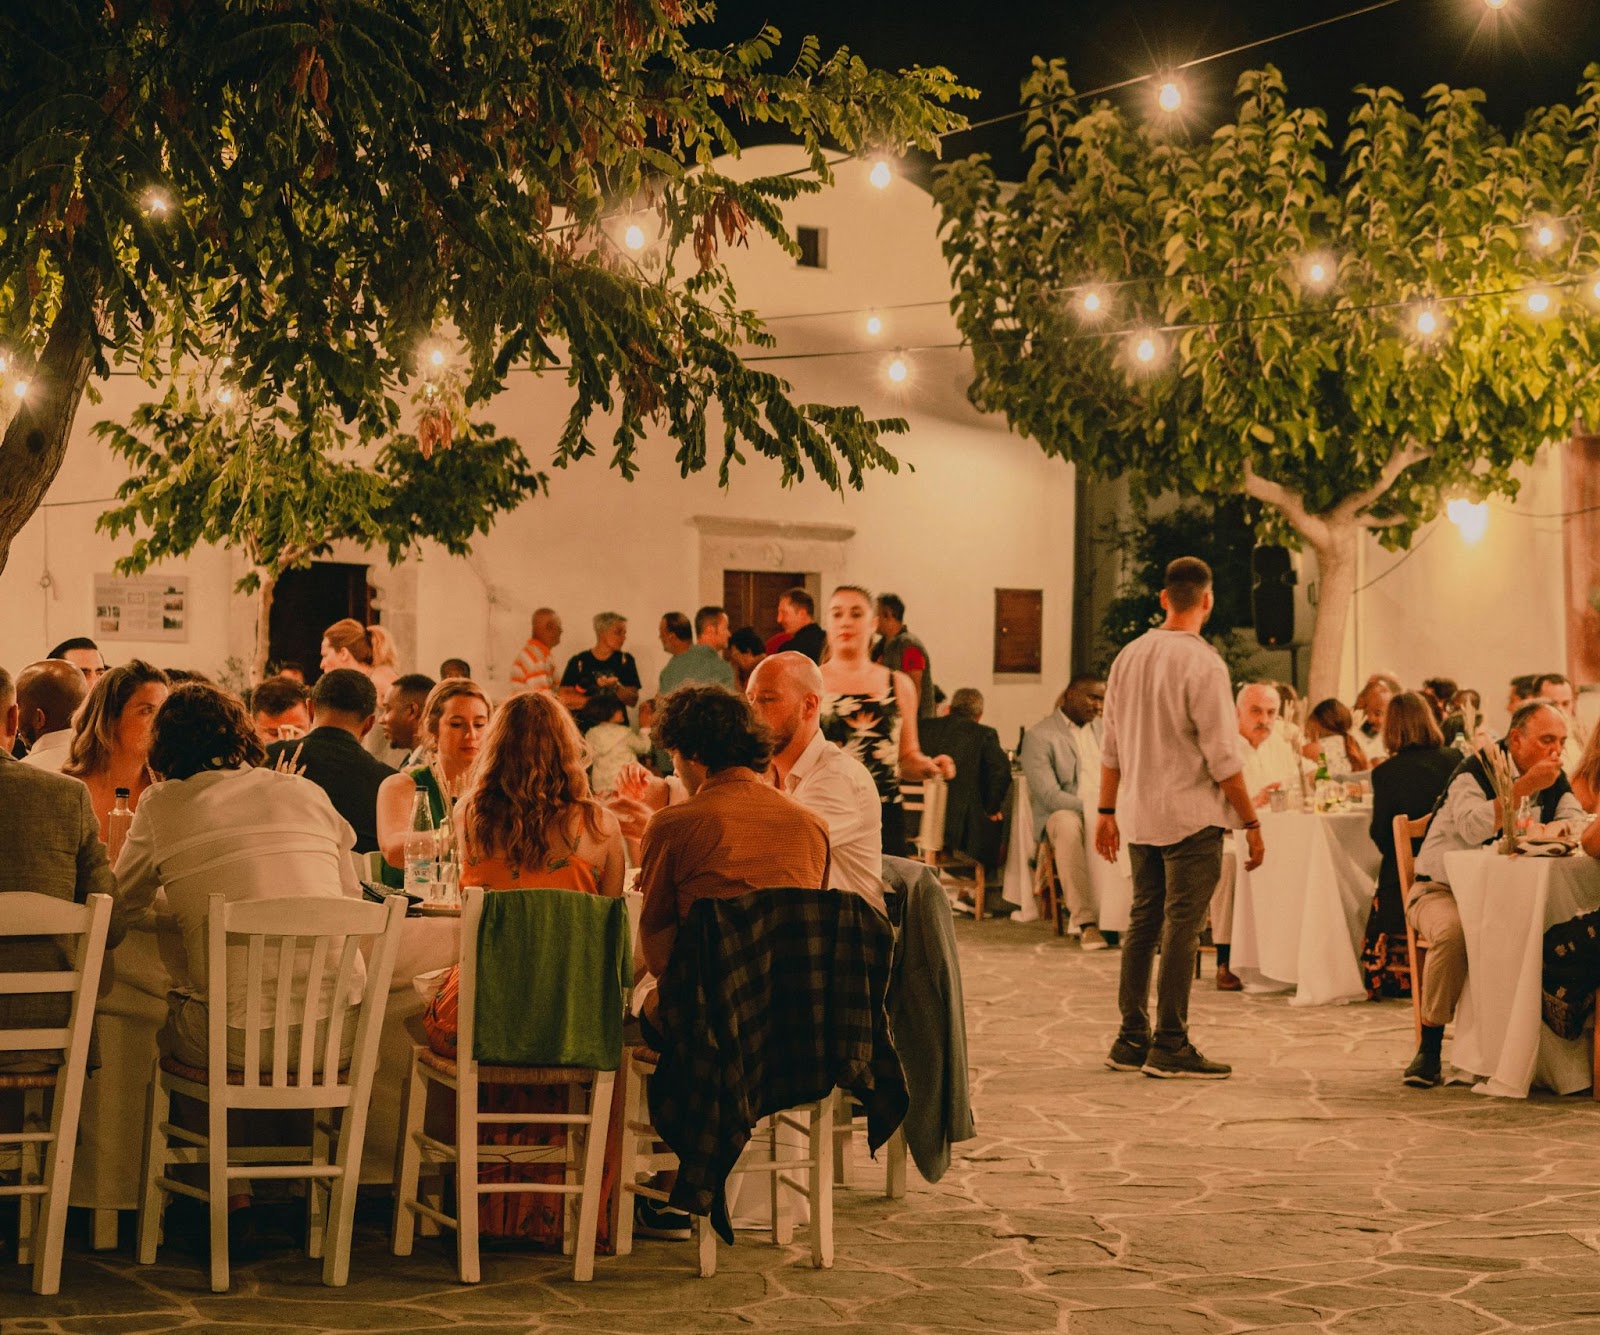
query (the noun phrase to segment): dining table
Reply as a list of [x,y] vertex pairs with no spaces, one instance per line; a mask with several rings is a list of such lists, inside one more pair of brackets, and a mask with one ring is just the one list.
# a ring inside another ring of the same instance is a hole
[[1476,1093],[1524,1099],[1535,1084],[1562,1095],[1589,1088],[1593,1082],[1593,1032],[1565,1040],[1542,1023],[1543,934],[1549,927],[1600,908],[1600,862],[1581,853],[1564,857],[1505,855],[1490,848],[1449,853],[1445,858],[1446,875],[1460,914],[1467,957],[1467,978],[1455,1017],[1451,1061],[1459,1073],[1476,1078]]
[[1235,879],[1230,967],[1243,979],[1247,991],[1293,991],[1292,1006],[1311,1006],[1347,1003],[1367,996],[1358,961],[1382,857],[1370,837],[1371,808],[1361,805],[1332,811],[1260,811],[1265,860],[1255,871],[1246,871],[1242,843],[1226,861]]

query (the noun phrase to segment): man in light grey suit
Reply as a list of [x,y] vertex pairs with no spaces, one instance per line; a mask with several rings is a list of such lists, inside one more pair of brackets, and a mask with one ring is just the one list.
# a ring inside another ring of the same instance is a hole
[[1021,767],[1027,783],[1033,818],[1035,843],[1048,832],[1073,931],[1078,933],[1082,950],[1101,950],[1108,945],[1098,927],[1099,905],[1089,877],[1084,817],[1084,795],[1098,790],[1100,765],[1099,724],[1106,683],[1095,674],[1081,674],[1073,678],[1055,711],[1025,731],[1020,754]]
[[[29,890],[83,903],[90,893],[114,894],[115,882],[86,787],[79,781],[14,761],[10,753],[18,729],[19,711],[13,678],[0,667],[0,892]],[[19,937],[0,940],[0,971],[51,971],[65,968],[68,962],[53,937]],[[22,1027],[54,1027],[66,1023],[69,1000],[62,995],[18,996],[0,999],[0,1024]],[[0,1070],[38,1069],[38,1053],[18,1053],[12,1057],[0,1052]]]

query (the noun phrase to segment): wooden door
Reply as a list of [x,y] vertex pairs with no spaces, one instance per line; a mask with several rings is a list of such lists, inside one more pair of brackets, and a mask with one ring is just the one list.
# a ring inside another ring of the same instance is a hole
[[779,632],[776,616],[777,604],[782,594],[790,588],[806,586],[807,577],[804,573],[789,572],[725,570],[723,604],[728,614],[730,627],[736,629],[746,626],[752,627],[764,640]]
[[269,619],[269,667],[284,662],[298,662],[304,670],[306,682],[313,683],[320,674],[320,646],[323,633],[335,622],[350,616],[365,625],[376,624],[377,614],[370,604],[374,591],[368,581],[368,565],[315,561],[309,568],[289,571],[278,580]]

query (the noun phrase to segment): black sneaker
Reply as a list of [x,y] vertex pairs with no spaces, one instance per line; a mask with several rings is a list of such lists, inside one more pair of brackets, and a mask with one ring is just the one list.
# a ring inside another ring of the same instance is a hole
[[1192,1044],[1185,1044],[1182,1048],[1175,1050],[1164,1050],[1152,1047],[1141,1069],[1146,1076],[1165,1079],[1179,1078],[1221,1080],[1231,1076],[1231,1066],[1206,1059]]
[[693,1222],[691,1216],[644,1197],[636,1197],[634,1230],[635,1236],[664,1240],[685,1241],[693,1236]]
[[1408,1086],[1422,1088],[1436,1087],[1442,1084],[1441,1056],[1436,1053],[1431,1054],[1420,1048],[1404,1073],[1402,1082]]
[[1129,1072],[1139,1071],[1143,1068],[1150,1050],[1148,1041],[1139,1043],[1119,1038],[1113,1044],[1105,1061],[1106,1066],[1114,1071]]

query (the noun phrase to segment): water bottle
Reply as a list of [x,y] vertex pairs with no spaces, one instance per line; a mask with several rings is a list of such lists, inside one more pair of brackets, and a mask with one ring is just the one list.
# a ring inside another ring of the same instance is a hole
[[133,813],[130,805],[131,791],[128,787],[115,788],[113,808],[108,819],[107,839],[108,857],[110,864],[114,868],[126,839],[133,817]]
[[414,798],[410,827],[404,846],[405,890],[408,895],[425,900],[432,896],[437,878],[437,835],[428,794],[419,786]]

